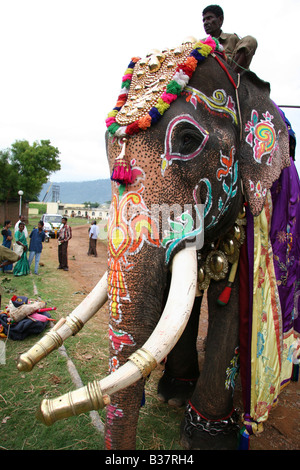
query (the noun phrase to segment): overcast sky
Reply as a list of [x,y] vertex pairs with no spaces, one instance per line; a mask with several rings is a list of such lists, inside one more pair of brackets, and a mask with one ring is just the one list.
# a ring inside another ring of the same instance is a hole
[[[202,9],[210,3],[193,0],[183,2],[172,0],[127,1],[80,0],[0,0],[1,25],[0,30],[1,56],[2,62],[0,94],[0,149],[8,148],[17,140],[27,139],[31,145],[35,140],[48,139],[60,150],[61,170],[51,175],[52,182],[93,180],[110,177],[106,160],[104,140],[106,115],[115,105],[120,88],[122,76],[132,56],[144,56],[153,48],[161,49],[179,45],[186,36],[193,36],[199,39],[205,36],[202,23]],[[223,28],[224,32],[235,32],[241,36],[251,34],[257,38],[259,46],[250,68],[261,78],[271,83],[271,97],[279,105],[300,105],[300,85],[299,34],[300,0],[224,0],[219,3],[225,12]],[[285,114],[291,122],[298,138],[297,159],[296,166],[300,174],[300,109],[284,109]]]

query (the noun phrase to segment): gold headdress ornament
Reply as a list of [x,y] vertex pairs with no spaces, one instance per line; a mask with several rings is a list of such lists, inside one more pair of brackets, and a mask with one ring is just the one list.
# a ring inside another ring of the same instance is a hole
[[[133,58],[123,76],[121,93],[118,98],[116,106],[108,115],[106,123],[110,135],[120,137],[132,135],[148,128],[159,120],[164,113],[177,98],[188,83],[198,64],[204,60],[209,55],[222,48],[217,41],[209,36],[204,42],[187,39],[180,47],[161,51],[153,51],[147,55],[145,59]],[[124,184],[131,183],[130,165],[126,162],[125,147],[123,153],[116,160],[111,179]]]

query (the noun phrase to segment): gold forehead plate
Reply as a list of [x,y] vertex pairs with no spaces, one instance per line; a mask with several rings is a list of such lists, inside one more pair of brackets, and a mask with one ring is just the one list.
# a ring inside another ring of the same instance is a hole
[[126,126],[134,122],[147,114],[152,107],[156,105],[159,99],[176,72],[178,65],[184,63],[190,54],[196,41],[194,38],[189,38],[178,47],[161,51],[153,50],[144,58],[139,60],[134,68],[132,79],[126,102],[116,117],[116,122],[122,126]]

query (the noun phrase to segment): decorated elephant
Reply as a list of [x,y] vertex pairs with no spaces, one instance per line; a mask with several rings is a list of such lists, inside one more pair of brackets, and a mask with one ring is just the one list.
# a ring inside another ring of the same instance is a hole
[[[112,197],[108,235],[108,271],[91,293],[73,312],[19,359],[19,370],[31,370],[35,363],[80,329],[108,298],[110,314],[110,376],[54,400],[42,400],[38,417],[47,425],[72,415],[107,406],[105,441],[107,449],[134,449],[139,411],[143,397],[145,380],[156,366],[164,361],[165,371],[158,384],[158,398],[173,405],[186,405],[185,416],[180,428],[182,446],[191,449],[237,449],[241,425],[247,435],[260,430],[280,392],[282,386],[291,380],[297,356],[299,277],[299,179],[293,162],[290,158],[288,132],[279,110],[269,97],[269,85],[249,71],[238,74],[231,70],[217,41],[210,37],[203,41],[187,41],[177,48],[152,52],[145,59],[133,58],[125,73],[117,103],[107,118],[107,153],[112,174]],[[200,374],[196,346],[202,297],[207,290],[209,318],[204,365]],[[235,379],[240,367],[245,412],[240,417],[233,407]]]

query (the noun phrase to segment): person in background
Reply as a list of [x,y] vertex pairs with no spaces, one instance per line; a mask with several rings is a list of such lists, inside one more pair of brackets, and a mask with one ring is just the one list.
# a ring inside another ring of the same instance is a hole
[[20,259],[15,265],[13,269],[13,273],[15,277],[16,276],[28,275],[30,271],[29,265],[27,257],[28,246],[26,238],[24,232],[25,225],[22,221],[21,223],[20,221],[18,229],[15,233],[15,237],[16,243],[19,247],[21,247],[23,252],[22,253]]
[[24,225],[24,230],[23,230],[26,240],[28,237],[28,233],[25,222],[25,217],[24,215],[20,215],[19,218],[18,222],[15,225],[14,229],[14,233],[16,233],[18,231],[20,222],[22,222]]
[[28,261],[29,263],[29,267],[30,267],[35,256],[35,263],[34,274],[38,275],[38,270],[41,253],[43,248],[42,243],[44,242],[45,238],[45,233],[43,229],[44,224],[42,220],[38,222],[38,227],[32,230],[32,231],[29,236],[30,240],[29,251],[29,257]]
[[91,226],[89,232],[89,248],[88,255],[92,255],[95,257],[97,257],[97,241],[99,233],[99,228],[96,223],[96,221],[94,221]]
[[58,269],[62,269],[66,271],[68,271],[68,243],[69,241],[72,237],[72,231],[71,227],[67,224],[67,218],[63,216],[62,221],[62,225],[58,233],[58,254],[59,264]]
[[[11,230],[10,231],[11,225],[12,225],[10,220],[6,220],[4,223],[4,225],[3,229],[1,233],[3,237],[3,241],[2,245],[7,248],[11,250],[12,240],[13,238]],[[0,269],[7,273],[12,272],[13,268],[13,264],[9,264],[4,267]]]
[[250,64],[257,48],[257,42],[255,38],[251,36],[245,36],[244,38],[240,38],[237,34],[225,33],[221,29],[224,19],[224,14],[222,8],[218,5],[209,5],[202,12],[204,31],[205,29],[206,34],[210,35],[218,40],[220,44],[224,47],[225,53],[228,62],[236,72],[240,72],[245,69],[249,69]]

